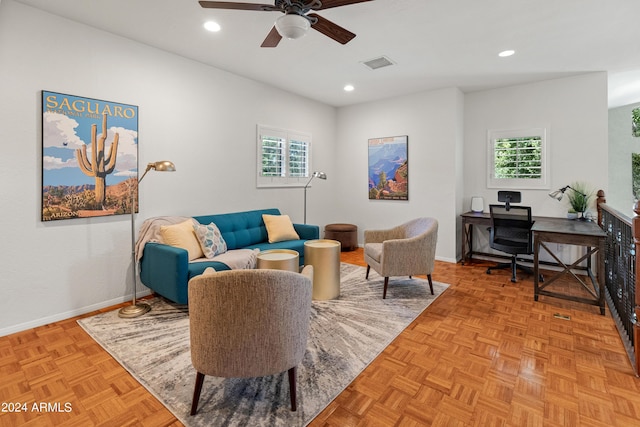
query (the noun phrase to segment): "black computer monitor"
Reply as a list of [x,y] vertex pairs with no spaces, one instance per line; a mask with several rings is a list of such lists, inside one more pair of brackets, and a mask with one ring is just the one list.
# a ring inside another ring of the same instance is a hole
[[510,210],[510,203],[517,203],[521,202],[521,192],[517,191],[498,191],[498,202],[505,202],[505,206],[506,210]]

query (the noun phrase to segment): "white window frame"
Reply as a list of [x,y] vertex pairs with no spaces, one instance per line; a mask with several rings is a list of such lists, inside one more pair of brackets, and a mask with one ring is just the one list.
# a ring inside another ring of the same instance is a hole
[[[550,189],[550,184],[549,173],[550,169],[549,165],[548,144],[548,133],[547,128],[543,127],[530,128],[513,130],[488,130],[487,135],[487,188],[514,189]],[[541,177],[537,179],[513,178],[495,178],[495,145],[496,141],[501,139],[522,138],[527,137],[541,137]]]
[[[257,149],[256,166],[257,188],[290,187],[304,187],[310,176],[311,164],[311,155],[312,135],[309,133],[290,130],[264,125],[257,125]],[[284,141],[284,152],[282,158],[281,168],[282,172],[282,176],[262,176],[263,146],[263,137],[271,137],[278,138]],[[293,141],[298,142],[306,143],[306,166],[302,176],[291,176],[289,160],[289,151]]]

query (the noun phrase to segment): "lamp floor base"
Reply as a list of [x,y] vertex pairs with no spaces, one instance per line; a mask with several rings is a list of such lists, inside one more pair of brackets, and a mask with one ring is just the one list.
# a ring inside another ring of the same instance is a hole
[[148,304],[139,302],[134,305],[125,306],[118,311],[118,316],[122,318],[133,318],[138,317],[150,311],[152,307]]

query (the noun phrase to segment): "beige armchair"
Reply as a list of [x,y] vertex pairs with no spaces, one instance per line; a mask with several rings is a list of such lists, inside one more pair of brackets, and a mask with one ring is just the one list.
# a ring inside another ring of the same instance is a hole
[[384,277],[384,284],[383,299],[386,298],[389,276],[402,276],[427,275],[431,292],[433,294],[432,274],[435,263],[435,255],[437,239],[438,221],[434,218],[418,218],[390,229],[380,230],[364,230],[364,258],[367,265],[366,278],[368,279],[370,268],[374,269],[377,273]]
[[283,270],[231,270],[196,276],[188,282],[191,353],[192,363],[197,373],[191,410],[191,416],[196,413],[205,375],[229,378],[248,378],[270,375],[288,371],[292,411],[296,411],[296,367],[302,360],[306,350],[312,295],[312,282],[313,266],[304,267],[302,274]]

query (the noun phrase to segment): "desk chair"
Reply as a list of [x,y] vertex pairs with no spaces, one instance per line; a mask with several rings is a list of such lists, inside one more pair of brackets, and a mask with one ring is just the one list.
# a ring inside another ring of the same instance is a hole
[[531,228],[533,224],[531,213],[531,207],[517,206],[490,205],[491,228],[490,229],[490,247],[500,251],[511,255],[511,262],[507,263],[501,263],[487,269],[486,273],[491,275],[491,271],[495,269],[504,269],[511,268],[512,272],[511,282],[517,282],[516,273],[517,268],[532,275],[533,272],[531,268],[518,264],[516,260],[518,254],[533,254],[532,235]]

